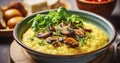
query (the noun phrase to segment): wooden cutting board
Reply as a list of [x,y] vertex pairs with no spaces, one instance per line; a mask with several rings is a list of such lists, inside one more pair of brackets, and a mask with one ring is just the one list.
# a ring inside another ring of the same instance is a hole
[[34,59],[33,61],[32,59],[28,53],[20,46],[14,41],[13,41],[10,47],[10,54],[11,58],[14,63],[35,63]]
[[[11,63],[38,63],[40,62],[35,62],[25,50],[19,45],[14,41],[13,41],[10,47],[10,55],[13,62]],[[100,56],[90,62],[87,63],[110,63],[110,62],[112,55],[113,47],[110,48],[110,49],[105,52]]]

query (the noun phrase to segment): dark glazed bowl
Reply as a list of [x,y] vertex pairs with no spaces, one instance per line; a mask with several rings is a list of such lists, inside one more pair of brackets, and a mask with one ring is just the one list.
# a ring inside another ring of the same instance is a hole
[[70,10],[67,12],[74,14],[76,14],[82,16],[85,20],[86,18],[86,21],[91,23],[99,27],[100,28],[108,35],[109,39],[108,44],[100,49],[87,53],[83,54],[69,55],[57,55],[47,54],[39,52],[36,51],[28,47],[24,44],[23,45],[21,38],[22,40],[22,35],[25,33],[28,28],[30,28],[31,24],[32,23],[28,23],[29,20],[36,16],[36,14],[47,14],[49,11],[40,12],[29,16],[25,18],[19,23],[16,25],[14,30],[13,33],[14,38],[18,44],[22,47],[30,54],[32,58],[43,63],[85,63],[90,61],[94,59],[103,52],[111,46],[114,41],[116,37],[116,31],[113,25],[108,21],[104,18],[100,16],[93,13],[81,10],[77,11]]

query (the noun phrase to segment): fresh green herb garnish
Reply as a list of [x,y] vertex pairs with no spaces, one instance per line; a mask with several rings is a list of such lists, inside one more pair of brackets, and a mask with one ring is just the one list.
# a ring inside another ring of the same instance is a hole
[[28,37],[27,39],[31,41],[32,42],[34,40],[33,37]]
[[80,41],[81,46],[84,46],[87,42],[87,41],[93,37],[93,36],[86,32],[86,36],[82,38],[81,38],[77,36],[76,35],[76,39],[78,40],[79,43]]
[[62,30],[57,29],[54,33],[54,35],[58,36],[62,36],[61,31]]
[[42,40],[37,43],[40,45],[45,45],[45,42]]
[[52,10],[47,14],[46,15],[42,14],[37,14],[35,18],[31,19],[30,22],[32,22],[32,26],[31,27],[34,31],[38,31],[40,28],[44,28],[50,24],[50,23],[54,25],[58,25],[62,20],[66,22],[67,23],[78,21],[80,23],[75,26],[82,27],[83,27],[83,22],[82,24],[83,20],[80,16],[73,14],[68,13],[68,11],[63,7],[61,7],[57,10]]

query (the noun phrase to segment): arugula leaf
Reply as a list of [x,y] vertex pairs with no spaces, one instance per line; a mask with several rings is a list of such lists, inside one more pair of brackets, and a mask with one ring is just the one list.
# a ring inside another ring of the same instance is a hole
[[62,36],[61,31],[62,30],[56,29],[56,32],[55,30],[54,35],[58,36]]
[[60,7],[57,11],[59,15],[60,17],[61,15],[61,20],[62,20],[66,21],[68,16],[70,16],[68,14],[68,10],[67,12],[66,8],[62,7]]
[[45,44],[44,40],[42,40],[37,43],[42,46],[45,45]]
[[83,19],[79,16],[74,14],[70,15],[70,13],[68,13],[68,12],[64,7],[60,7],[56,12],[56,10],[52,10],[47,14],[46,15],[42,14],[37,14],[36,17],[29,21],[31,22],[32,21],[33,22],[32,25],[33,30],[37,31],[40,29],[38,28],[43,28],[47,27],[50,23],[54,25],[59,25],[57,24],[61,23],[61,21],[65,21],[67,23],[73,22],[74,24],[75,21],[79,21],[79,24],[75,25],[78,27],[83,27],[83,22],[82,24]]
[[43,21],[44,19],[43,18],[44,16],[40,14],[37,14],[35,18],[31,19],[34,21],[31,22],[33,22],[31,27],[33,27],[31,28],[35,31],[39,30],[39,27],[43,25],[44,25],[45,22]]
[[68,18],[68,22],[71,22],[72,20],[72,24],[73,23],[77,22],[80,23],[75,26],[80,27],[82,28],[83,26],[83,18],[77,15],[73,14],[72,13],[71,17]]
[[31,28],[35,31],[39,30],[37,29],[39,28],[36,20],[33,20],[33,22]]

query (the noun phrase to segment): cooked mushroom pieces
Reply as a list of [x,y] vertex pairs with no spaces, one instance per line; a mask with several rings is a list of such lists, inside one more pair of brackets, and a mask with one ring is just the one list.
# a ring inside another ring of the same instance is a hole
[[63,42],[64,38],[65,37],[59,37],[58,40],[59,42]]
[[92,29],[84,29],[84,31],[91,33],[92,31]]
[[67,26],[65,22],[63,21],[58,25],[59,29],[61,29],[65,26]]
[[63,37],[53,36],[49,37],[46,39],[47,44],[48,43],[51,44],[55,47],[56,47],[60,46],[62,41],[63,41]]
[[74,23],[70,22],[70,24],[68,26],[73,29],[77,29],[77,28]]
[[46,40],[47,43],[60,42],[64,41],[63,40],[63,37],[55,36],[50,36],[52,37],[48,37]]
[[57,40],[55,39],[57,38],[50,37],[49,36],[46,40],[47,43],[52,43]]
[[81,38],[85,37],[85,31],[82,29],[74,29],[74,34]]
[[54,27],[50,27],[50,31],[55,31],[55,28]]
[[54,47],[58,47],[62,44],[59,42],[54,42],[53,45]]
[[53,24],[49,24],[49,27],[50,31],[54,32],[55,30],[55,28],[51,25]]
[[52,32],[46,32],[42,33],[38,33],[36,36],[36,37],[41,38],[46,38],[52,35]]
[[67,26],[63,27],[63,29],[61,31],[61,33],[68,36],[72,34],[73,32],[73,30],[68,26]]
[[79,46],[79,44],[74,38],[70,37],[64,37],[52,36],[53,37],[48,37],[46,40],[47,43],[51,44],[55,47],[57,47],[61,45],[61,43],[63,43],[73,48],[75,48]]
[[66,37],[63,42],[64,43],[67,45],[71,46],[69,47],[75,48],[79,46],[79,44],[74,38],[70,37]]

